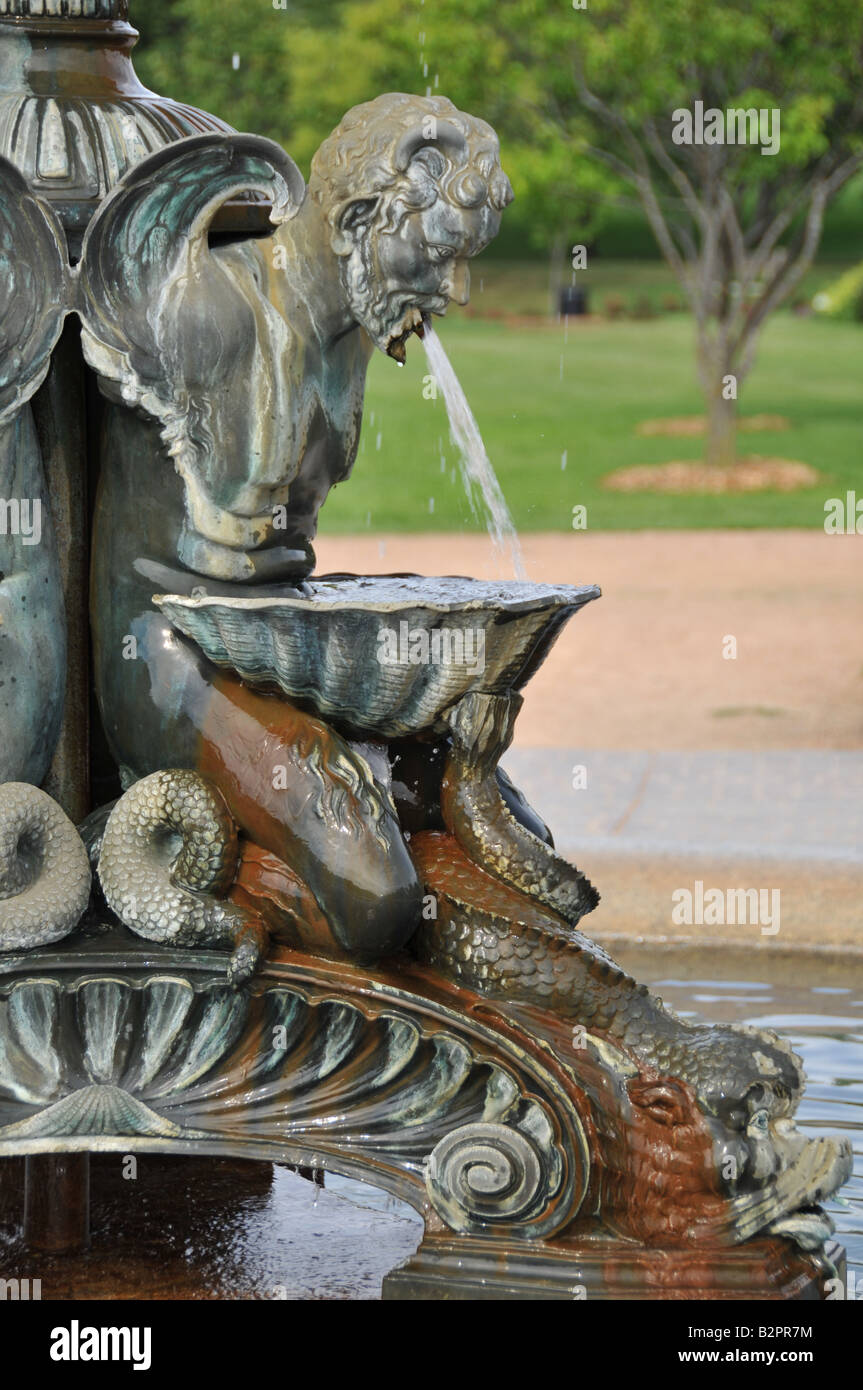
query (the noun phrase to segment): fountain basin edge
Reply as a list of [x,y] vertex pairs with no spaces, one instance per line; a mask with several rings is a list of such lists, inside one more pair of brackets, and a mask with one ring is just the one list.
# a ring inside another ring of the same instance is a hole
[[153,601],[178,631],[189,637],[216,666],[233,671],[251,686],[278,689],[290,699],[311,704],[320,715],[364,732],[389,738],[444,730],[443,713],[466,694],[478,691],[497,694],[520,690],[540,666],[566,622],[586,604],[601,596],[599,587],[484,581],[458,576],[379,575],[375,576],[330,575],[304,582],[302,592],[264,597],[155,595]]

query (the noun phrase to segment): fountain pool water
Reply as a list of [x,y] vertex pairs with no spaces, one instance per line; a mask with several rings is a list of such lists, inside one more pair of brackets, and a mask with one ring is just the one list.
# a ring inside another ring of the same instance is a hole
[[423,342],[432,373],[444,399],[449,419],[451,435],[458,449],[463,482],[474,516],[485,521],[501,560],[509,564],[514,577],[520,580],[527,578],[519,539],[507,504],[486,450],[476,421],[457,376],[433,327],[427,322],[424,329]]

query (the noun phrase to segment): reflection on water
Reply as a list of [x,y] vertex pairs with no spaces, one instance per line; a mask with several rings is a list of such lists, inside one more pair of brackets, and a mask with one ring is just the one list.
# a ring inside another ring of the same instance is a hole
[[863,1278],[863,990],[859,985],[837,986],[771,985],[762,981],[701,979],[687,980],[651,974],[642,967],[639,976],[681,1015],[775,1029],[788,1039],[805,1062],[807,1089],[798,1113],[798,1124],[802,1131],[850,1138],[854,1149],[854,1175],[837,1201],[826,1204],[837,1226],[837,1236],[847,1248],[848,1266]]
[[22,1243],[20,1224],[23,1202],[24,1160],[0,1158],[0,1278],[40,1278],[42,1299],[55,1301],[151,1299],[210,1300],[378,1300],[384,1274],[413,1254],[422,1236],[422,1220],[412,1209],[377,1190],[328,1175],[333,1190],[322,1189],[294,1172],[270,1163],[139,1154],[134,1179],[129,1178],[122,1155],[94,1155],[91,1164],[91,1246],[84,1253],[61,1257],[39,1255],[37,1267]]

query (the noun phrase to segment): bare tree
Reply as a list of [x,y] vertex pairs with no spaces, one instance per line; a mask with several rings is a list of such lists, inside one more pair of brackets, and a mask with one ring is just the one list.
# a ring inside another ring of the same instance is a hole
[[[697,370],[708,413],[707,460],[725,466],[735,460],[738,392],[754,364],[761,332],[769,316],[794,293],[816,256],[829,202],[863,165],[863,65],[861,59],[863,4],[840,2],[841,14],[815,28],[808,0],[772,8],[756,3],[749,14],[763,21],[761,33],[750,25],[736,41],[733,29],[710,35],[710,12],[720,8],[706,0],[689,30],[685,5],[678,8],[676,34],[661,1],[654,16],[670,47],[662,56],[665,101],[650,83],[633,99],[633,70],[624,63],[622,74],[599,64],[596,39],[614,26],[619,53],[636,40],[639,4],[605,0],[593,31],[585,25],[573,48],[573,86],[591,123],[588,151],[635,191],[663,255],[676,276],[695,318]],[[779,138],[775,154],[761,154],[767,126],[762,110]],[[591,73],[600,73],[601,91]]]

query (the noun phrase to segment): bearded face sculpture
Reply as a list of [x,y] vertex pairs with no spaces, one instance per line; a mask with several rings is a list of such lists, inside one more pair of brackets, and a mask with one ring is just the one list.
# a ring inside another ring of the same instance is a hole
[[[315,156],[308,190],[293,162],[276,145],[253,136],[209,136],[179,143],[137,166],[105,203],[87,234],[80,282],[85,352],[107,395],[153,420],[182,485],[182,517],[168,517],[149,559],[218,580],[245,584],[295,580],[311,571],[318,511],[331,486],[348,476],[356,456],[367,365],[373,346],[404,362],[406,338],[430,316],[468,299],[468,261],[492,240],[512,191],[499,163],[497,139],[490,127],[439,98],[424,99],[392,94],[352,110]],[[270,196],[277,229],[271,238],[210,250],[208,233],[215,211],[228,197],[255,191]],[[112,441],[112,461],[130,451],[118,438]]]
[[351,311],[376,346],[403,363],[406,339],[428,316],[444,314],[450,301],[466,304],[469,292],[468,261],[491,241],[499,229],[501,213],[513,198],[511,187],[500,166],[497,136],[487,123],[461,113],[443,98],[420,99],[392,94],[353,109],[314,157],[308,195],[321,209],[331,230],[331,245],[340,261],[340,279]]

